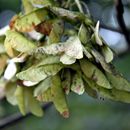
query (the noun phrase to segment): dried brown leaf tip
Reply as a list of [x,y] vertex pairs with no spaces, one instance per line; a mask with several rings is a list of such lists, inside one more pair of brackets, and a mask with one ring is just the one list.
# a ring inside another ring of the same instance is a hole
[[65,118],[69,118],[69,111],[64,111],[62,114],[63,117]]
[[41,23],[36,26],[35,25],[35,29],[36,31],[41,33],[45,35],[49,35],[51,31],[53,26],[52,27],[52,22],[50,21],[45,21]]
[[14,15],[10,21],[9,25],[10,29],[14,29],[14,26],[16,21],[19,17],[20,16],[16,15],[15,16]]

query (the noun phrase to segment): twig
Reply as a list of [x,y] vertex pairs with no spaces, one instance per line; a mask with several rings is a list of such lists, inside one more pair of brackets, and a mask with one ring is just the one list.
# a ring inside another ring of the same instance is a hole
[[[7,117],[2,120],[0,120],[0,130],[3,128],[9,127],[11,125],[16,124],[16,122],[18,122],[30,116],[31,115],[33,115],[29,112],[25,115],[27,116],[22,116],[20,113],[11,115],[12,116]],[[51,108],[49,107],[53,104],[52,103],[48,103],[42,106],[44,107],[41,107],[45,110],[47,110],[49,108]]]
[[117,16],[118,23],[124,35],[126,40],[129,45],[129,49],[130,47],[130,38],[129,31],[128,31],[124,21],[123,15],[124,11],[122,0],[115,0],[115,4],[116,8]]
[[117,28],[112,27],[104,25],[105,24],[100,24],[100,27],[111,31],[117,32],[121,34],[123,34],[122,30]]
[[81,5],[80,0],[75,0],[76,5],[77,3],[77,7],[78,7],[80,12],[83,13],[84,12]]

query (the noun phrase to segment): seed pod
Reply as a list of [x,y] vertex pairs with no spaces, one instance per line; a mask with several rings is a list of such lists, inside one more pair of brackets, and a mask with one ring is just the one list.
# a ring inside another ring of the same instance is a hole
[[80,59],[80,64],[82,71],[85,75],[87,77],[91,79],[97,83],[99,85],[105,88],[111,89],[112,88],[109,83],[109,82],[101,70],[100,70],[93,64],[86,59],[82,59],[81,61]]
[[24,97],[24,88],[20,86],[17,86],[16,90],[14,94],[16,98],[18,106],[19,106],[20,111],[24,116],[26,113],[26,109]]
[[102,48],[102,52],[105,58],[106,63],[110,63],[113,59],[114,55],[113,57],[113,53],[111,49],[106,45],[105,44]]
[[90,34],[89,34],[87,29],[84,24],[81,24],[78,34],[78,36],[80,40],[83,44],[86,44],[90,39]]
[[26,109],[29,110],[35,115],[40,117],[43,116],[43,111],[39,103],[33,95],[33,89],[31,88],[23,88],[25,89],[25,93],[24,98],[25,96],[24,100],[27,102]]
[[15,31],[8,30],[6,34],[5,45],[6,51],[13,51],[11,50],[12,48],[20,52],[23,52],[28,53],[32,51],[32,50],[36,48],[36,44],[32,41],[31,41],[25,37],[21,34]]
[[76,73],[73,77],[72,81],[71,90],[76,93],[80,95],[82,95],[84,93],[85,89],[84,90],[84,85],[81,75],[82,74]]
[[62,81],[61,81],[62,83],[62,87],[64,91],[67,95],[70,93],[71,79],[71,73],[69,69],[64,69],[63,73],[61,77]]
[[56,75],[52,77],[52,85],[51,90],[53,98],[53,102],[56,108],[60,113],[62,115],[64,116],[62,117],[68,118],[69,116],[69,112],[68,107],[66,101],[65,95],[62,88],[61,83],[60,77],[57,75]]
[[119,90],[127,91],[130,92],[130,83],[119,74],[113,75],[115,74],[111,74],[107,72],[106,73],[107,78],[113,87]]

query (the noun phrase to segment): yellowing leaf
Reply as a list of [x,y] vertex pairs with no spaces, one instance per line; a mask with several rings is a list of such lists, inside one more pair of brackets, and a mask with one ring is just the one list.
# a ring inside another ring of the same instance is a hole
[[[29,0],[34,6],[37,5],[43,5],[41,6],[53,5],[53,7],[55,3],[54,0]],[[38,7],[39,7],[40,6],[38,6]]]
[[35,29],[34,28],[34,27],[39,24],[43,21],[47,19],[48,17],[48,13],[46,9],[44,8],[39,8],[41,9],[37,9],[25,15],[21,16],[18,17],[15,21],[14,28],[20,32],[29,32]]
[[31,41],[25,37],[21,34],[15,31],[8,30],[6,34],[5,45],[6,50],[9,51],[7,50],[12,51],[10,49],[14,48],[16,50],[20,52],[24,52],[28,53],[32,51],[32,50],[36,48],[36,44],[32,41]]
[[24,14],[27,14],[31,12],[34,8],[30,2],[29,0],[22,0],[22,2],[24,9]]

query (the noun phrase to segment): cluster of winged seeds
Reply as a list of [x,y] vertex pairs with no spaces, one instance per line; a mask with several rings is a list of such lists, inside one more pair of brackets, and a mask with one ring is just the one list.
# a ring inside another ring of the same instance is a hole
[[99,22],[95,25],[91,18],[88,15],[78,11],[74,11],[67,9],[62,8],[55,2],[51,0],[23,0],[24,9],[21,13],[13,17],[10,23],[10,29],[6,33],[6,35],[0,36],[0,86],[3,86],[5,90],[5,95],[7,99],[10,103],[14,105],[18,105],[21,113],[25,115],[27,111],[31,111],[34,115],[41,116],[43,115],[43,111],[40,104],[44,102],[53,102],[54,106],[58,110],[60,114],[67,118],[69,115],[69,110],[67,105],[66,96],[72,92],[81,95],[85,92],[89,95],[95,98],[105,98],[123,102],[130,103],[130,83],[125,79],[122,76],[119,72],[117,72],[111,62],[113,59],[113,52],[99,35]]

